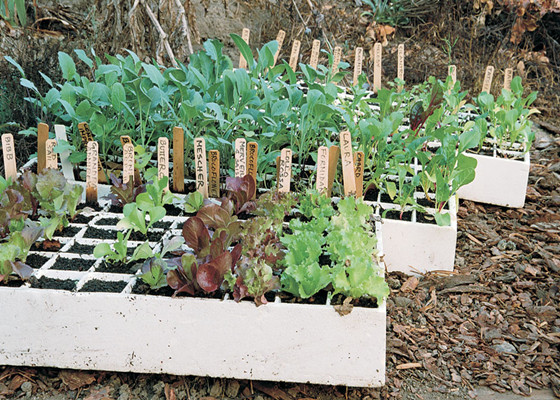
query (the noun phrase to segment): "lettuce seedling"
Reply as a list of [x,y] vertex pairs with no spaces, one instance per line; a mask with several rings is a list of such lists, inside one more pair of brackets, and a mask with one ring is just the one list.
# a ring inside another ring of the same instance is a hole
[[188,194],[185,201],[184,206],[185,211],[188,213],[195,213],[197,212],[203,207],[204,203],[204,198],[203,196],[200,192],[196,191]]
[[256,183],[253,177],[249,175],[245,175],[244,177],[226,177],[226,184],[227,198],[233,202],[235,215],[245,212],[252,212],[256,207],[256,203],[253,199],[256,192]]
[[112,205],[122,207],[125,205],[136,201],[137,196],[142,193],[146,192],[146,184],[138,184],[135,182],[132,184],[128,183],[124,183],[121,179],[116,177],[112,172],[110,175],[112,185],[111,188],[111,193],[106,196],[106,199],[110,200]]
[[0,244],[0,283],[7,283],[10,279],[12,275],[16,275],[23,279],[29,278],[33,272],[33,269],[25,263],[28,253],[32,245],[43,234],[43,229],[39,226],[30,224],[26,226],[20,231],[16,231],[11,234],[7,242]]
[[127,264],[135,261],[147,259],[153,255],[152,249],[147,241],[136,247],[131,257],[129,259],[127,255],[128,241],[132,231],[130,230],[125,233],[121,232],[117,232],[117,239],[112,248],[108,243],[99,243],[94,249],[94,256],[97,258],[106,258],[104,259],[119,264]]
[[25,208],[24,196],[17,190],[11,180],[12,179],[6,180],[0,176],[0,238],[6,237],[10,231],[10,226],[20,220],[23,220],[27,215]]
[[168,241],[163,247],[161,253],[155,253],[143,263],[141,270],[142,274],[140,277],[142,281],[149,285],[152,290],[158,289],[167,285],[166,274],[173,262],[169,263],[162,258],[169,252],[175,251],[181,247],[184,242],[183,238],[177,236]]

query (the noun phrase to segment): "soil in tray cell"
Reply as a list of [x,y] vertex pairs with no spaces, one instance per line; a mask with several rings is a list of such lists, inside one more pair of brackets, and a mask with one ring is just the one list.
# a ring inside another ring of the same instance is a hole
[[48,289],[71,290],[75,288],[77,282],[70,279],[63,280],[59,279],[44,277],[44,276],[38,279],[33,276],[30,280],[31,285],[33,288]]
[[68,226],[63,229],[63,230],[59,232],[60,231],[55,232],[54,236],[63,237],[75,237],[77,234],[82,228],[80,227]]
[[102,211],[103,209],[104,208],[97,203],[83,203],[79,205],[77,209],[80,210],[87,207],[92,209],[95,211]]
[[[96,222],[97,225],[104,226],[116,226],[119,220],[118,218],[102,218]],[[171,227],[172,223],[173,222],[158,221],[152,226],[155,228],[165,229],[169,229]]]
[[65,258],[59,257],[54,264],[50,269],[57,270],[88,271],[95,262],[95,260],[87,260],[79,258]]
[[412,219],[412,212],[410,211],[406,211],[402,213],[402,216],[400,210],[389,210],[385,213],[384,209],[381,213],[382,218],[397,220],[407,221],[411,221]]
[[437,224],[433,215],[422,213],[417,212],[417,216],[416,218],[419,223],[433,224]]
[[34,251],[55,252],[58,252],[63,245],[57,240],[50,240],[44,239],[46,240],[36,242],[32,245],[31,250]]
[[81,214],[79,214],[75,216],[75,217],[72,221],[73,223],[78,224],[88,224],[91,219],[92,218]]
[[[114,263],[110,263],[103,261],[96,269],[97,272],[117,273],[126,274],[134,274],[137,270],[141,268],[142,264],[141,262],[121,263],[120,262]],[[129,251],[133,252],[134,250],[133,248],[129,248],[127,252]]]
[[[117,231],[113,230],[92,227],[88,227],[83,237],[86,238],[103,239],[116,240],[117,236]],[[148,240],[151,242],[158,242],[163,236],[166,232],[152,232],[148,231],[147,235],[143,235],[142,233],[138,232],[133,232],[128,240],[137,241],[144,241]]]
[[27,256],[26,260],[26,264],[36,269],[40,268],[51,258],[37,254],[31,254]]
[[145,284],[141,279],[138,279],[132,289],[132,294],[143,294],[163,296],[171,297],[175,291],[168,286],[163,287],[156,290],[151,290],[149,285]]
[[94,245],[90,245],[77,243],[75,243],[69,248],[68,253],[91,255],[92,255],[95,247]]
[[171,216],[180,216],[183,211],[183,210],[179,208],[172,205],[165,205],[166,213],[166,215]]
[[128,282],[120,281],[108,281],[94,280],[90,280],[85,283],[83,287],[78,291],[83,292],[103,292],[120,293],[126,286]]

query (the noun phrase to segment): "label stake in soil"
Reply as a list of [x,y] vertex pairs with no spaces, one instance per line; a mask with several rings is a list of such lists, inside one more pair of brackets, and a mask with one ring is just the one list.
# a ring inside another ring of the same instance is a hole
[[340,155],[340,147],[334,145],[329,148],[328,164],[329,162],[328,173],[328,179],[327,194],[329,198],[332,194],[332,190],[337,170],[338,159]]
[[42,172],[46,167],[46,142],[49,137],[49,128],[47,124],[43,123],[38,123],[37,147],[37,173]]
[[55,147],[57,143],[55,139],[48,139],[46,142],[46,166],[44,166],[48,169],[55,169],[55,171],[58,167],[58,160],[57,153],[54,152],[54,147]]
[[[399,44],[397,54],[398,52],[398,65],[397,76],[399,79],[404,80],[404,63],[405,53],[404,44]],[[397,90],[402,91],[403,90],[403,86],[399,85]]]
[[255,142],[249,142],[247,145],[247,174],[253,177],[256,185],[258,158],[258,144]]
[[[86,122],[78,123],[78,129],[82,138],[82,142],[86,148],[88,143],[93,141],[93,136],[88,124]],[[98,181],[102,183],[106,183],[107,182],[101,163],[98,156]]]
[[457,78],[457,70],[456,65],[449,65],[448,70],[448,75],[451,76],[453,84],[453,86],[456,82]]
[[363,48],[358,46],[355,50],[355,60],[354,65],[353,80],[352,85],[355,85],[354,86],[358,84],[358,78],[362,72],[363,54]]
[[202,194],[204,198],[208,197],[207,170],[207,164],[206,155],[205,142],[204,138],[199,137],[194,140],[195,156],[196,185],[196,189]]
[[276,40],[278,44],[278,48],[274,56],[274,61],[273,66],[276,65],[278,58],[282,48],[283,42],[285,38],[286,34],[286,32],[280,29],[277,35]]
[[244,177],[247,173],[247,149],[246,140],[242,138],[235,139],[235,177]]
[[341,60],[342,56],[342,49],[339,45],[334,48],[333,55],[333,63],[331,73],[332,77],[333,76],[337,74],[339,70],[339,64]]
[[511,82],[513,78],[513,69],[511,68],[507,68],[506,70],[505,68],[504,81],[504,89],[509,90],[511,90]]
[[210,150],[209,153],[209,197],[216,198],[220,198],[220,169],[220,155],[218,150]]
[[494,66],[487,66],[485,74],[482,88],[482,92],[490,93],[491,92],[491,88],[494,70]]
[[326,192],[328,189],[328,181],[329,153],[329,149],[325,146],[320,146],[318,150],[317,167],[317,176],[316,187],[317,191],[322,192]]
[[[66,150],[61,153],[61,162],[62,170],[64,175],[67,180],[73,180],[74,178],[73,169],[72,165],[69,160],[70,154],[70,150]],[[56,125],[54,126],[57,143],[62,143],[68,141],[66,133],[66,127],[63,125]]]
[[310,59],[310,65],[313,69],[317,69],[319,57],[320,49],[321,42],[318,40],[313,40],[312,49]]
[[354,153],[355,178],[356,192],[356,197],[363,197],[363,185],[364,165],[364,161],[365,157],[363,151],[358,151]]
[[174,127],[173,130],[173,189],[175,192],[182,193],[184,192],[184,132],[182,128],[178,127]]
[[373,89],[376,94],[380,88],[381,89],[382,64],[382,47],[381,43],[375,43],[374,48],[374,80]]
[[3,161],[4,161],[5,177],[7,179],[12,178],[12,181],[15,181],[17,177],[17,172],[14,143],[13,134],[7,133],[2,135]]
[[132,144],[132,140],[131,140],[130,136],[126,135],[121,135],[123,136],[120,136],[121,145],[123,146],[128,143]]
[[97,188],[98,184],[98,176],[99,176],[97,167],[99,163],[98,152],[98,143],[93,141],[87,142],[87,161],[86,184],[86,203],[92,204],[96,204],[98,200]]
[[344,131],[340,133],[341,155],[343,171],[344,191],[345,196],[355,196],[356,194],[355,170],[353,161],[351,136],[349,131]]
[[[169,178],[169,144],[169,140],[165,137],[160,137],[158,140],[158,179],[162,179],[164,176]],[[169,188],[169,179],[168,179],[168,183],[166,189],[168,192]]]
[[[244,28],[242,32],[242,39],[249,45],[250,31],[248,28]],[[245,69],[247,68],[247,64],[249,60],[245,60],[244,56],[241,54],[240,53],[239,68],[241,69]]]
[[292,153],[291,149],[282,149],[280,159],[279,175],[278,186],[278,191],[286,193],[290,191],[290,187],[292,170]]
[[123,147],[123,170],[122,183],[129,183],[133,185],[134,179],[134,147],[132,143],[125,143]]
[[290,59],[289,61],[289,65],[294,72],[298,69],[297,68],[299,57],[299,53],[301,45],[301,42],[298,40],[294,40],[291,51]]
[[277,156],[276,159],[276,172],[277,170],[276,178],[276,182],[279,182],[280,174],[280,161],[281,157],[279,156]]

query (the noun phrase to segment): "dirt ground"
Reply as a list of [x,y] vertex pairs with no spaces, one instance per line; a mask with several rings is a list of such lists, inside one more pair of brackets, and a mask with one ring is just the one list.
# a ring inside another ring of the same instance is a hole
[[[523,209],[510,209],[467,202],[460,202],[455,274],[431,274],[413,279],[393,272],[387,276],[391,289],[387,311],[387,385],[381,389],[358,389],[299,384],[282,384],[209,378],[70,371],[45,368],[22,368],[0,367],[0,399],[80,399],[85,400],[126,399],[257,399],[443,399],[494,398],[491,393],[527,396],[536,390],[545,389],[539,396],[560,396],[560,317],[558,313],[560,297],[560,178],[559,49],[547,37],[560,37],[555,24],[543,33],[543,25],[526,35],[519,45],[508,43],[513,19],[505,14],[486,16],[486,25],[473,24],[482,11],[465,13],[465,2],[446,2],[433,16],[424,16],[390,36],[384,51],[384,77],[395,76],[397,43],[404,42],[407,49],[407,75],[410,82],[420,82],[432,73],[443,78],[449,61],[459,65],[459,77],[465,88],[476,94],[480,89],[484,67],[491,63],[501,72],[507,66],[515,67],[530,87],[540,90],[537,140],[531,153],[532,163],[526,204]],[[303,58],[308,57],[311,41],[317,37],[327,46],[344,45],[346,57],[352,60],[354,46],[361,45],[369,52],[375,40],[371,21],[363,17],[353,1],[272,1],[194,0],[186,7],[194,49],[208,36],[227,40],[229,32],[240,32],[245,25],[251,28],[254,47],[273,39],[280,27],[288,32],[286,44],[297,38],[302,40]],[[143,32],[135,31],[125,23],[133,1],[107,2],[96,0],[96,13],[87,1],[79,8],[65,8],[54,2],[44,6],[41,12],[54,14],[70,23],[70,27],[61,23],[41,27],[45,32],[11,29],[0,19],[0,55],[8,54],[20,61],[31,78],[40,70],[56,77],[56,52],[93,46],[99,54],[133,48],[147,58],[157,55],[157,36],[145,15],[139,15],[143,22]],[[36,123],[37,113],[24,102],[13,69],[0,59],[0,87],[5,88],[0,99],[0,133],[18,129],[2,125],[14,120],[20,127]],[[29,140],[17,136],[19,162],[24,162],[33,150]],[[178,55],[185,57],[188,51],[182,38],[172,35],[170,40]],[[457,40],[451,51],[445,52],[445,40]],[[368,58],[365,69],[373,72],[372,60]],[[497,92],[501,78],[497,76],[493,90]],[[110,38],[120,31],[117,42]],[[546,49],[546,60],[540,57]]]

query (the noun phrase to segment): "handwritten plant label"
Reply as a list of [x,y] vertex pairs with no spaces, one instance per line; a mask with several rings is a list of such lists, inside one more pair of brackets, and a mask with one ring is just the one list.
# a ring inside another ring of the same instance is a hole
[[279,156],[277,156],[276,159],[276,181],[279,182],[280,174],[280,161],[281,157]]
[[329,164],[328,173],[328,178],[327,195],[330,197],[332,194],[332,190],[337,171],[338,160],[340,155],[340,147],[334,145],[329,148],[329,153],[328,160]]
[[[250,31],[248,28],[244,28],[241,36],[244,41],[249,45]],[[241,54],[240,53],[239,68],[240,69],[246,69],[248,60],[245,60],[244,56]]]
[[374,48],[374,80],[373,89],[376,94],[378,90],[381,89],[382,63],[382,47],[381,43],[375,43]]
[[54,147],[55,147],[57,143],[55,139],[48,139],[46,142],[46,166],[44,166],[48,169],[57,169],[58,167],[58,160],[57,153],[54,152]]
[[485,74],[482,88],[482,92],[490,93],[491,92],[491,88],[494,70],[494,66],[487,66]]
[[258,143],[254,142],[249,142],[247,145],[247,174],[252,176],[256,182],[257,175],[258,157]]
[[344,191],[345,196],[355,196],[356,192],[355,171],[353,159],[353,154],[351,136],[349,131],[344,131],[340,133],[341,155],[343,171]]
[[220,156],[219,151],[215,150],[211,150],[209,153],[209,197],[216,198],[220,198],[220,169]]
[[174,127],[173,130],[173,191],[180,193],[184,192],[184,132],[182,128],[178,127]]
[[[82,142],[86,148],[88,143],[94,140],[93,135],[90,129],[88,124],[86,122],[78,123],[78,128],[80,135],[82,138]],[[106,182],[105,175],[104,175],[102,166],[98,155],[98,180],[103,183]]]
[[132,143],[126,143],[123,147],[123,174],[122,179],[123,183],[127,183],[131,181],[134,182],[134,147]]
[[94,141],[87,142],[87,156],[86,160],[87,164],[86,181],[86,203],[97,203],[98,172],[97,167],[99,163],[98,150],[98,143]]
[[132,145],[132,140],[131,140],[130,136],[126,135],[121,135],[123,136],[120,136],[121,145],[123,146],[128,143],[131,143]]
[[312,49],[310,59],[310,66],[315,69],[317,69],[319,57],[321,42],[318,40],[313,40]]
[[202,194],[204,198],[208,197],[207,169],[206,151],[204,138],[199,137],[194,140],[195,160],[196,187],[197,190]]
[[355,50],[355,59],[354,66],[353,79],[352,84],[355,85],[358,83],[358,78],[362,72],[363,56],[363,48],[358,46]]
[[355,180],[356,190],[356,197],[363,197],[363,183],[364,167],[364,163],[365,157],[363,151],[358,151],[354,153]]
[[[158,161],[158,179],[165,177],[169,178],[169,140],[165,137],[160,137],[158,140],[158,157],[157,155]],[[168,184],[166,190],[169,190],[169,186]]]
[[235,139],[235,177],[244,177],[247,173],[247,149],[246,140],[242,138]]
[[46,142],[49,137],[49,128],[47,124],[43,123],[38,123],[37,150],[37,173],[42,172],[46,167]]
[[301,44],[302,43],[298,40],[294,40],[292,47],[291,52],[289,63],[289,65],[294,72],[297,70],[297,67],[299,59],[299,55]]
[[329,153],[329,149],[325,146],[320,146],[318,150],[317,165],[317,176],[316,187],[317,191],[322,192],[326,192],[328,188],[328,181]]
[[513,78],[513,70],[512,68],[508,68],[505,70],[504,81],[504,89],[509,90],[511,90],[511,82]]
[[342,49],[339,45],[334,48],[333,55],[333,61],[331,73],[334,77],[339,71],[339,66],[342,56]]
[[291,149],[282,149],[280,159],[278,189],[279,192],[283,192],[285,193],[290,192],[291,177],[292,171],[292,153]]
[[[73,168],[71,163],[69,159],[70,154],[70,150],[66,150],[61,153],[61,160],[62,170],[67,180],[73,180],[74,178]],[[57,143],[67,142],[68,140],[66,133],[66,127],[63,125],[58,125],[58,124],[54,126]]]
[[276,65],[279,55],[281,51],[282,47],[286,34],[286,32],[280,29],[277,35],[276,40],[278,44],[278,48],[274,56],[274,62],[273,66]]
[[14,144],[13,135],[8,133],[2,135],[3,161],[4,161],[5,177],[7,179],[12,178],[13,182],[17,177],[17,172],[15,152]]
[[[399,79],[404,80],[404,63],[405,53],[404,44],[399,44],[397,50],[398,61],[397,76]],[[397,90],[402,91],[403,87],[400,84]]]
[[455,84],[457,80],[457,70],[456,65],[449,65],[448,70],[448,75],[451,76],[453,84]]

